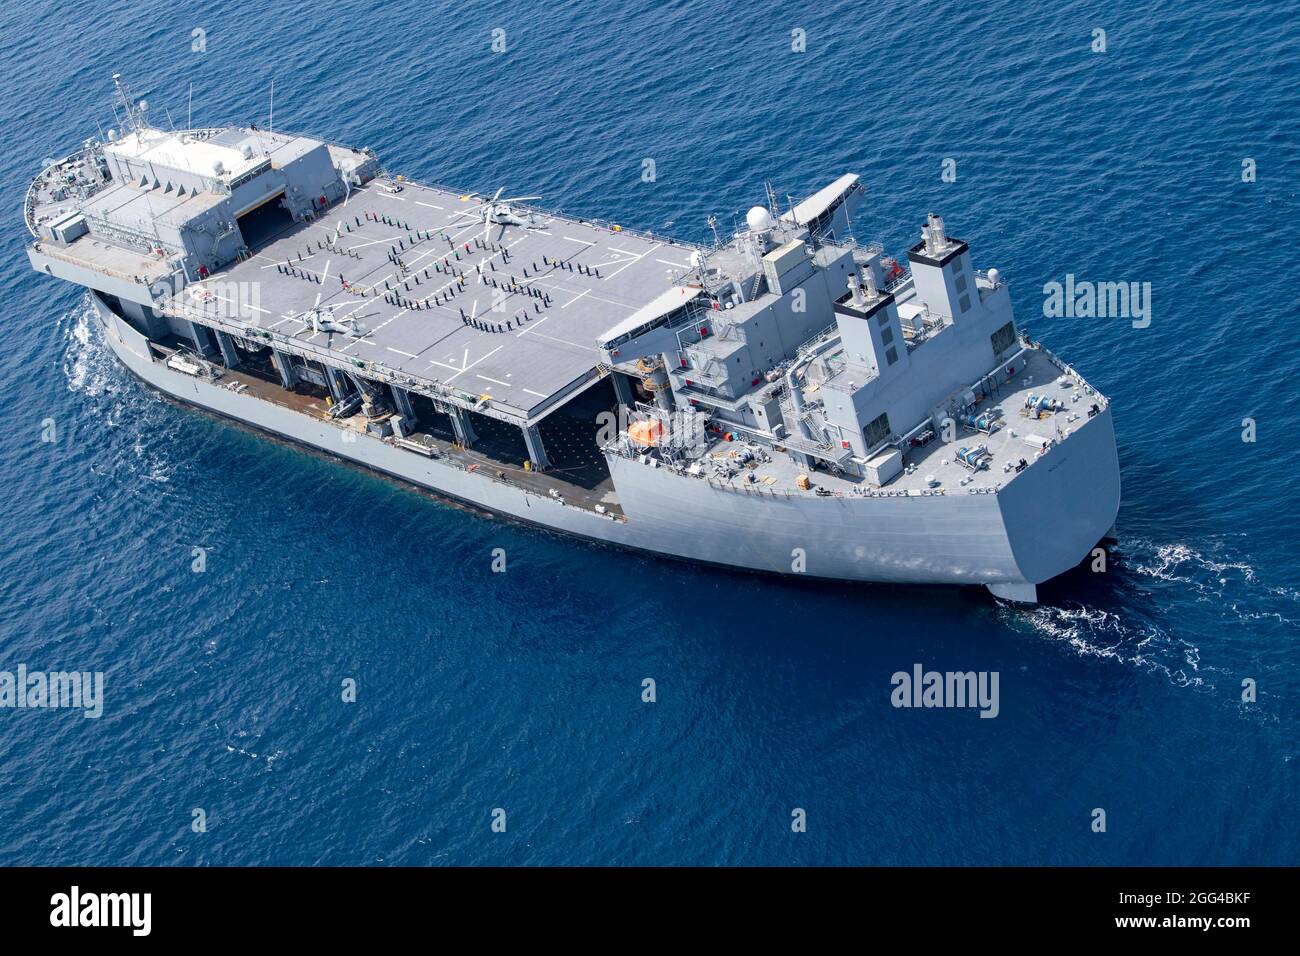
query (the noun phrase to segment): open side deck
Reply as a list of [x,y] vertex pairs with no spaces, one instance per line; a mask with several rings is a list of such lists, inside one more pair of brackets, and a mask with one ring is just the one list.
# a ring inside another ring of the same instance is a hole
[[[599,505],[609,514],[621,517],[622,513],[606,461],[594,442],[595,405],[601,403],[603,395],[595,389],[540,424],[542,435],[553,463],[544,474],[524,466],[528,454],[517,427],[481,416],[474,419],[477,437],[472,449],[458,444],[449,416],[435,411],[429,403],[420,405],[420,428],[407,437],[409,441],[432,449],[436,455],[468,471],[480,471],[495,479],[541,495],[558,496],[571,505],[595,511]],[[273,366],[248,363],[232,370],[196,357],[188,342],[173,338],[161,343],[153,342],[150,346],[163,361],[176,354],[198,364],[221,386],[332,424],[340,428],[340,441],[346,441],[348,432],[364,433],[370,420],[360,414],[337,419],[330,416],[326,390],[300,382],[293,392],[284,389]]]

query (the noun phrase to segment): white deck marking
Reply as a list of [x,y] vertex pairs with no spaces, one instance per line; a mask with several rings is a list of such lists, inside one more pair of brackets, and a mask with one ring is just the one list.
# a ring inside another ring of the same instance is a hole
[[272,314],[271,310],[245,303],[229,299],[230,298],[213,293],[214,298],[235,306],[238,309],[246,308],[255,310],[266,314]]
[[433,204],[420,201],[416,200],[416,204],[430,208],[444,211],[445,207]]
[[[401,316],[411,311],[404,308],[397,312],[385,322],[381,323],[373,329],[367,330],[365,334],[357,337],[352,338],[350,342],[341,347],[338,351],[342,352],[354,345],[359,344],[365,341],[372,335],[381,330]],[[366,344],[374,344],[372,341]]]
[[[427,257],[434,256],[441,258],[452,257],[456,250],[454,246],[442,251],[434,246],[418,254],[411,262],[411,268],[407,275],[412,275],[417,267],[423,269],[418,263]],[[378,289],[387,280],[391,279],[400,283],[406,281],[401,278],[398,271],[380,277],[374,281],[372,288]],[[441,286],[436,288],[421,299],[421,301],[426,301],[455,284],[458,280],[453,278]],[[471,226],[452,237],[453,242],[470,229],[476,228]]]
[[543,316],[516,335],[517,338],[534,331],[537,327],[544,323],[551,316]]
[[390,347],[386,347],[388,351],[414,359],[419,357],[412,353],[406,352],[402,350]]
[[391,244],[397,241],[399,236],[395,234],[392,237],[375,239],[353,245],[348,247],[354,250],[368,246],[383,243],[387,243]]
[[506,387],[511,387],[511,383],[492,378],[481,374],[476,374],[476,377],[492,383]]
[[[474,367],[493,355],[504,346],[497,346],[497,347],[454,373],[445,381],[449,382],[456,377]],[[466,351],[466,358],[468,358],[468,348]]]
[[[270,260],[268,265],[259,267],[264,270],[278,265],[282,265],[287,261],[291,267],[299,267],[299,271],[314,274],[313,270],[301,267],[310,259],[314,258],[317,253],[313,253],[309,255],[304,256],[302,260],[298,260],[293,256],[286,257],[286,260],[274,260]],[[268,259],[270,258],[259,253],[252,258],[259,259]]]
[[539,392],[529,389],[525,388],[521,390],[528,394],[541,398],[548,398],[549,396]]
[[560,308],[566,308],[589,294],[592,290],[589,289],[584,291],[569,301],[563,304]]
[[[357,300],[353,305],[352,309],[344,314],[343,318],[349,317],[365,305],[364,300]],[[331,310],[334,306],[330,306]]]
[[589,346],[553,336],[548,335],[544,333],[539,333],[539,337],[548,341],[567,346],[571,348],[578,349],[584,352],[589,351],[598,354],[602,353],[600,349],[593,345]]
[[640,255],[629,261],[618,269],[609,274],[606,278],[612,279],[631,265],[640,261],[656,249],[661,247],[663,243],[657,243]]

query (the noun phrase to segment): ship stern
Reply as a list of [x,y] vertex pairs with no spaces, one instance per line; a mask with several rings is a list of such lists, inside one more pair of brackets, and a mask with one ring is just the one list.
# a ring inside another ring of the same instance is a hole
[[1117,449],[1109,403],[998,492],[998,498],[1008,541],[1020,578],[988,583],[992,594],[1010,600],[1031,603],[1037,601],[1037,586],[1078,565],[1100,541],[1113,533],[1119,508],[1121,488]]

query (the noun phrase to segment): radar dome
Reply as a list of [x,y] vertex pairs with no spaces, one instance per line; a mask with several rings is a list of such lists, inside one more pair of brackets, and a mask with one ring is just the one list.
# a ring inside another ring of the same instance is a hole
[[753,232],[762,232],[771,229],[775,224],[770,212],[763,206],[754,206],[746,213],[746,220],[749,230]]
[[698,268],[702,266],[704,262],[704,258],[701,252],[697,251],[692,252],[689,258],[689,261],[692,268]]

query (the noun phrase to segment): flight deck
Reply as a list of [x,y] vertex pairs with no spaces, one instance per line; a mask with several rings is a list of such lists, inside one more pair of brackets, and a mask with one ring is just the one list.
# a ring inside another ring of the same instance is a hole
[[[600,335],[659,296],[670,284],[670,275],[689,268],[693,245],[511,204],[511,214],[528,224],[482,222],[481,197],[408,182],[395,184],[376,180],[356,189],[305,224],[287,220],[258,244],[252,254],[187,287],[186,307],[228,316],[236,314],[251,324],[360,361],[453,386],[512,410],[522,419],[535,418],[598,376]],[[312,313],[329,315],[329,322],[313,321]]]

